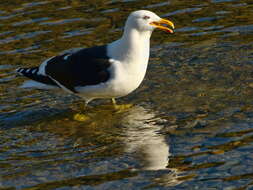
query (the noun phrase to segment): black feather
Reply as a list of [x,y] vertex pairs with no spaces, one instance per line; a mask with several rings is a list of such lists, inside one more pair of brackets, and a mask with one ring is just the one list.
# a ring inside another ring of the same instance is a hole
[[45,68],[45,73],[58,82],[63,86],[71,91],[76,93],[75,87],[80,86],[95,85],[100,83],[105,82],[109,79],[110,75],[108,69],[111,64],[107,55],[107,46],[99,46],[95,47],[82,49],[72,54],[64,54],[53,58],[49,60]]
[[110,75],[108,69],[111,64],[109,61],[110,58],[107,55],[107,46],[97,46],[95,47],[82,49],[76,52],[72,53],[66,53],[62,55],[56,56],[48,60],[47,64],[45,66],[45,75],[38,74],[39,69],[38,67],[28,68],[21,68],[17,70],[17,72],[33,80],[49,85],[60,86],[56,83],[58,83],[73,92],[76,93],[75,87],[80,86],[95,85],[100,83],[105,82],[109,79]]
[[48,77],[43,75],[39,75],[38,73],[39,69],[38,67],[34,67],[32,68],[21,68],[17,69],[17,72],[28,78],[29,78],[35,81],[50,85],[57,86],[58,86],[53,80]]

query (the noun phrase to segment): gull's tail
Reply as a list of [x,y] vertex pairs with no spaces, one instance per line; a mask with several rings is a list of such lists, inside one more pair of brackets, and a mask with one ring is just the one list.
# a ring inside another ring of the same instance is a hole
[[31,88],[48,89],[53,89],[58,87],[58,86],[50,77],[43,75],[39,74],[39,67],[34,67],[30,68],[20,68],[16,70],[17,73],[30,79],[32,79],[33,80],[26,81],[19,87],[26,88]]

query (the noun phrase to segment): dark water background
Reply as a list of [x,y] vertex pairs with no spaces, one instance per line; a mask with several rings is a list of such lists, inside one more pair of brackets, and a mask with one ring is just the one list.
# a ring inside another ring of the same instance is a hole
[[[189,189],[212,190],[216,189],[235,190],[253,189],[253,9],[253,0],[172,0],[168,1],[150,0],[50,0],[46,1],[18,0],[5,1],[1,0],[0,5],[0,190],[25,189],[60,190],[75,189]],[[21,66],[34,66],[49,57],[70,49],[105,44],[120,37],[126,16],[131,12],[139,9],[147,9],[173,21],[176,27],[175,34],[170,35],[161,31],[155,31],[152,37],[151,59],[145,80],[139,89],[130,95],[119,100],[121,104],[131,103],[135,106],[126,111],[118,111],[108,108],[109,101],[94,101],[87,112],[88,120],[81,122],[73,120],[73,115],[79,112],[82,100],[70,95],[36,90],[24,90],[17,88],[25,79],[15,76],[14,70]]]

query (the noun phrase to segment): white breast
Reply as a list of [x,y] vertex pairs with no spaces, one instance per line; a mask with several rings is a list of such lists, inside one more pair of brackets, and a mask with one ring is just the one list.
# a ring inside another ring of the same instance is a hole
[[83,87],[74,88],[81,93],[83,97],[92,99],[97,98],[115,98],[125,96],[127,95],[139,87],[144,78],[146,72],[149,56],[149,40],[152,32],[139,33],[141,32],[134,30],[130,30],[132,31],[125,32],[121,39],[111,43],[107,47],[107,54],[110,58],[111,66],[109,69],[110,74],[110,78],[107,82],[96,85]]
[[113,86],[113,90],[120,96],[124,96],[130,93],[139,87],[144,78],[146,71],[149,58],[149,39],[151,34],[149,33],[140,34],[134,30],[133,31],[129,31],[128,36],[124,36],[120,39],[112,43],[108,47],[108,55],[114,59],[109,60],[112,62],[111,72],[112,76],[111,85]]
[[77,87],[76,89],[80,94],[82,96],[85,98],[89,99],[102,98],[116,98],[128,95],[130,93],[139,87],[139,86],[143,80],[146,72],[147,64],[146,62],[142,64],[137,64],[129,65],[126,63],[124,63],[114,60],[111,59],[112,66],[110,68],[110,78],[107,82],[96,85],[81,87]]
[[140,64],[135,64],[137,65],[131,67],[126,63],[119,62],[114,60],[110,60],[113,62],[111,69],[111,71],[112,77],[110,81],[108,81],[108,85],[110,86],[111,90],[116,97],[119,97],[124,96],[130,93],[139,87],[139,86],[143,80],[146,72],[147,65],[146,63]]

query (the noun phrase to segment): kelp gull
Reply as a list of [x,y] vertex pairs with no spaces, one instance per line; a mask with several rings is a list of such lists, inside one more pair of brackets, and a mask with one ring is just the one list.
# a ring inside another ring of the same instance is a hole
[[26,81],[21,87],[25,88],[52,89],[60,88],[66,91],[77,94],[85,99],[86,104],[93,99],[104,98],[111,98],[115,102],[115,98],[125,96],[135,90],[141,83],[145,75],[149,58],[150,38],[153,30],[157,28],[173,34],[174,25],[171,21],[161,18],[154,13],[146,10],[140,10],[131,13],[126,22],[123,34],[121,38],[107,45],[81,49],[75,52],[67,53],[47,59],[39,67],[25,68],[21,68],[17,69],[17,72],[31,79],[30,81]]

